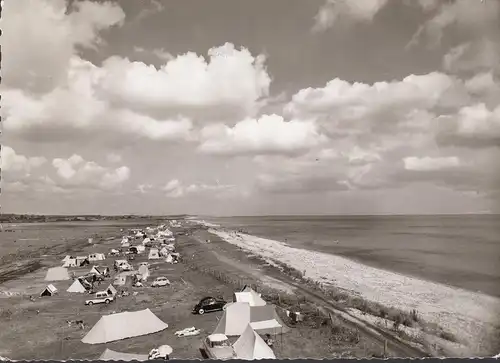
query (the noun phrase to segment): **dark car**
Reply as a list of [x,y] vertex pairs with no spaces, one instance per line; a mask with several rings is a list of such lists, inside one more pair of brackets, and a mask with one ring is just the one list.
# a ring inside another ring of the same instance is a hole
[[202,315],[206,312],[222,311],[224,306],[228,303],[223,299],[221,298],[208,297],[204,297],[206,298],[201,299],[199,303],[195,305],[193,309],[193,313]]

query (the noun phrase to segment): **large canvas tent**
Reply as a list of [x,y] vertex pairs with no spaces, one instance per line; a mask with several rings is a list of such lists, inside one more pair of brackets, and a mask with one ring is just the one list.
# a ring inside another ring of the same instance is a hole
[[93,327],[82,340],[83,343],[90,344],[99,344],[155,333],[164,330],[169,326],[148,309],[132,312],[125,312],[102,316],[101,318]]
[[247,325],[247,327],[241,336],[237,340],[233,345],[233,348],[236,354],[238,359],[252,360],[259,359],[276,359],[275,355],[273,351],[259,335],[254,331],[250,325]]
[[154,248],[151,248],[149,252],[148,260],[149,259],[158,259],[160,258],[159,254],[158,249]]
[[45,281],[60,281],[69,280],[70,278],[67,268],[63,267],[52,267],[54,268],[49,268],[47,272],[45,277]]
[[66,290],[67,292],[80,293],[84,293],[87,291],[80,281],[79,279],[75,279],[72,285]]
[[239,302],[231,303],[226,306],[224,313],[213,333],[219,333],[224,334],[227,336],[241,336],[249,323],[252,328],[260,334],[281,334],[289,331],[289,329],[277,314],[273,305],[257,306],[251,306],[247,303]]
[[90,253],[88,258],[90,262],[92,262],[101,261],[106,259],[105,255],[102,253],[92,253],[91,255]]
[[57,288],[54,285],[50,284],[48,285],[47,285],[41,293],[40,296],[52,296],[58,292]]
[[103,360],[105,361],[109,360],[114,361],[144,361],[148,360],[148,355],[137,354],[125,353],[115,351],[108,349],[106,349],[99,358],[99,360]]
[[257,292],[252,289],[248,287],[243,290],[244,291],[234,293],[234,302],[245,302],[249,304],[251,306],[262,306],[266,305],[266,303]]

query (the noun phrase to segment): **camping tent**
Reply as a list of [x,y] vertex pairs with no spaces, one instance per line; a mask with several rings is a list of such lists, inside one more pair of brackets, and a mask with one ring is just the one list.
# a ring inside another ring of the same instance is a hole
[[45,287],[45,289],[41,292],[40,296],[51,296],[57,293],[58,291],[56,287],[54,285],[50,284]]
[[69,255],[66,255],[65,258],[64,258],[60,261],[64,263],[65,262],[66,262],[71,259],[73,259],[75,258]]
[[104,361],[108,360],[117,361],[144,361],[148,360],[148,355],[136,354],[118,352],[108,349],[106,349],[99,358],[99,360],[104,360]]
[[89,256],[77,256],[76,258],[76,262],[77,266],[83,266],[90,263],[88,257]]
[[225,310],[225,311],[216,328],[213,333],[221,333],[227,336],[241,336],[249,323],[252,327],[252,328],[260,334],[276,334],[288,332],[289,329],[282,321],[277,314],[273,305],[257,306],[251,306],[247,303],[239,302],[227,304]]
[[83,343],[90,344],[99,344],[155,333],[165,329],[169,326],[162,321],[149,309],[132,312],[125,312],[102,316],[82,340]]
[[100,275],[105,276],[109,273],[109,269],[107,267],[93,266],[89,273],[92,274],[96,274]]
[[115,288],[112,284],[110,284],[107,289],[108,290],[106,290],[108,294],[113,296],[117,294],[118,291]]
[[234,295],[234,302],[244,302],[249,303],[250,306],[262,306],[266,305],[266,303],[257,292],[250,288],[248,288],[241,292],[235,292]]
[[75,279],[75,280],[71,286],[65,291],[69,292],[80,293],[84,293],[87,291],[80,281],[79,279]]
[[149,252],[148,260],[149,259],[159,259],[160,257],[158,251],[159,250],[155,248],[151,248]]
[[68,268],[69,267],[76,267],[77,265],[77,261],[75,257],[71,257],[67,256],[70,258],[64,260],[62,267]]
[[261,359],[274,359],[276,358],[273,351],[259,335],[254,331],[250,325],[247,325],[247,327],[243,333],[233,345],[233,347],[238,359],[252,360]]
[[169,255],[169,251],[166,247],[162,247],[162,248],[159,253],[161,256],[166,257]]
[[52,267],[54,268],[49,268],[46,274],[45,279],[47,281],[60,281],[69,280],[70,278],[67,268],[63,267]]
[[105,260],[105,255],[102,253],[92,253],[94,254],[89,254],[89,260],[90,262],[99,261]]

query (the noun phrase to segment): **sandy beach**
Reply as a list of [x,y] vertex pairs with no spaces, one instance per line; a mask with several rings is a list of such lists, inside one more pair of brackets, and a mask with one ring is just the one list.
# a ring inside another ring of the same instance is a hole
[[459,341],[468,345],[472,352],[480,353],[489,348],[491,338],[495,332],[497,320],[500,315],[500,299],[493,297],[419,279],[364,265],[339,256],[289,247],[286,243],[220,229],[211,225],[209,231],[231,244],[271,262],[278,261],[303,272],[305,277],[326,284],[332,285],[359,295],[365,299],[377,302],[383,305],[407,311],[415,308],[425,321],[438,324],[455,335]]

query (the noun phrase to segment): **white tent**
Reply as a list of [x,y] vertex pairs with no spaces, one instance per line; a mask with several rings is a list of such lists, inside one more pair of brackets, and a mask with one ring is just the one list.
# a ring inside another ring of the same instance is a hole
[[500,359],[500,353],[496,355],[492,358],[499,359]]
[[159,250],[155,248],[151,248],[149,252],[148,260],[149,259],[159,259],[160,257],[158,251]]
[[237,302],[245,302],[249,304],[251,306],[262,306],[266,305],[266,303],[257,292],[250,288],[245,291],[239,292],[235,292],[234,295],[234,301]]
[[75,279],[75,280],[71,286],[65,291],[69,292],[80,293],[84,293],[87,291],[82,284],[79,279]]
[[70,267],[75,267],[77,266],[77,262],[76,258],[69,257],[67,260],[66,258],[62,266],[63,267],[67,268]]
[[69,260],[75,258],[70,256],[71,255],[66,255],[61,261],[61,262],[65,262]]
[[103,253],[92,253],[94,254],[89,254],[89,261],[92,262],[105,260],[106,257],[105,256]]
[[40,296],[51,296],[57,293],[58,291],[56,287],[54,285],[50,284],[45,287],[45,289],[41,292]]
[[83,343],[90,344],[99,344],[155,333],[165,329],[169,326],[162,321],[152,312],[148,309],[132,312],[125,312],[102,316],[98,322],[93,327],[82,340]]
[[116,289],[112,284],[110,284],[107,289],[108,290],[106,290],[109,295],[113,295],[113,296],[117,294],[118,291]]
[[148,267],[144,265],[140,265],[138,269],[138,273],[143,281],[146,281],[150,274]]
[[275,355],[273,351],[259,335],[254,331],[250,325],[248,325],[244,332],[237,340],[234,344],[233,347],[238,359],[252,360],[259,359],[276,359]]
[[146,243],[151,242],[151,239],[148,237],[146,237],[142,242],[143,245],[148,244]]
[[69,280],[70,278],[67,268],[63,267],[52,267],[54,268],[49,268],[47,272],[45,277],[45,281],[60,281]]
[[169,251],[166,247],[162,247],[159,253],[161,256],[166,257],[169,255]]
[[287,332],[290,329],[285,325],[277,314],[273,305],[257,306],[250,306],[248,303],[238,302],[227,304],[224,313],[213,333],[221,333],[227,336],[241,336],[249,323],[252,328],[260,334],[278,334]]
[[99,358],[99,360],[103,360],[105,361],[109,360],[114,361],[144,361],[148,360],[148,355],[136,354],[118,352],[108,349],[106,349]]

